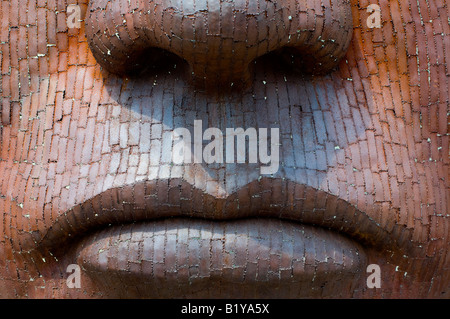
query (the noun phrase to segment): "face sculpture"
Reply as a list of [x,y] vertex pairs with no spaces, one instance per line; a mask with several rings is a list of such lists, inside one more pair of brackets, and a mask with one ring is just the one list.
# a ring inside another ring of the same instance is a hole
[[[0,3],[1,118],[0,175],[0,298],[214,297],[331,298],[449,297],[449,223],[448,192],[449,144],[447,117],[449,103],[450,7],[443,1],[357,1],[335,0],[235,1],[13,0]],[[369,27],[367,7],[373,2],[381,7],[381,28]],[[69,288],[67,268],[72,264],[80,265],[81,287]],[[367,265],[378,264],[381,288],[369,287]],[[245,150],[238,149],[238,139],[226,139],[239,127],[249,135]],[[183,149],[182,162],[173,154]],[[79,28],[76,8],[80,9]]]

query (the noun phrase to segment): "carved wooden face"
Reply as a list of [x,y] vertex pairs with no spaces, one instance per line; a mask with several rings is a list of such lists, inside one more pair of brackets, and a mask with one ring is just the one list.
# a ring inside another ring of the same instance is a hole
[[[380,11],[368,12],[369,1],[327,0],[227,1],[13,0],[0,3],[1,118],[0,175],[0,297],[285,297],[449,297],[449,224],[448,191],[449,144],[447,117],[449,102],[449,9],[442,1],[382,1]],[[80,266],[80,288],[67,283],[72,263]],[[379,265],[380,289],[367,271],[372,264]]]

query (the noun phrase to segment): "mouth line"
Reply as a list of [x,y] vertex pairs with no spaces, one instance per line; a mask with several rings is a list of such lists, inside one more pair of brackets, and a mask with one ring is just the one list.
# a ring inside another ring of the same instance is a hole
[[49,252],[53,255],[58,255],[73,243],[92,233],[112,226],[144,222],[177,217],[192,218],[215,221],[229,221],[252,218],[270,218],[294,222],[318,227],[338,232],[368,247],[375,247],[395,250],[405,245],[396,241],[395,231],[389,232],[364,213],[346,201],[326,192],[285,179],[265,177],[246,185],[224,198],[215,197],[178,178],[137,182],[133,184],[107,190],[61,214],[44,233],[34,232],[33,246],[42,253]]

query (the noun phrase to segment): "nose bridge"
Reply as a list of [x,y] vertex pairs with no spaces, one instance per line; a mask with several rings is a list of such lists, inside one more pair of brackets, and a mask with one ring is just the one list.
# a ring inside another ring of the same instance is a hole
[[117,73],[126,73],[130,65],[137,61],[153,61],[147,48],[159,48],[174,53],[188,62],[191,74],[198,83],[215,83],[226,84],[245,81],[250,78],[249,65],[251,61],[269,52],[285,47],[290,47],[292,53],[301,57],[292,60],[297,62],[302,60],[302,55],[309,55],[309,60],[331,69],[345,53],[352,35],[352,20],[349,0],[224,0],[111,0],[90,0],[86,21],[86,35],[92,51],[99,63],[110,71]]

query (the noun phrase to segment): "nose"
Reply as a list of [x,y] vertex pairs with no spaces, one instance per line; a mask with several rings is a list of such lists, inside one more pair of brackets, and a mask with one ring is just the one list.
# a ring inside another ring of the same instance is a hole
[[251,74],[249,66],[255,59],[272,51],[283,51],[289,62],[311,73],[321,73],[330,71],[346,53],[352,34],[352,18],[350,0],[344,0],[148,0],[90,0],[86,20],[86,36],[93,55],[102,66],[113,73],[124,74],[147,67],[149,64],[156,63],[161,51],[168,51],[187,61],[192,77],[197,84],[204,85],[212,84],[221,86],[248,82]]

